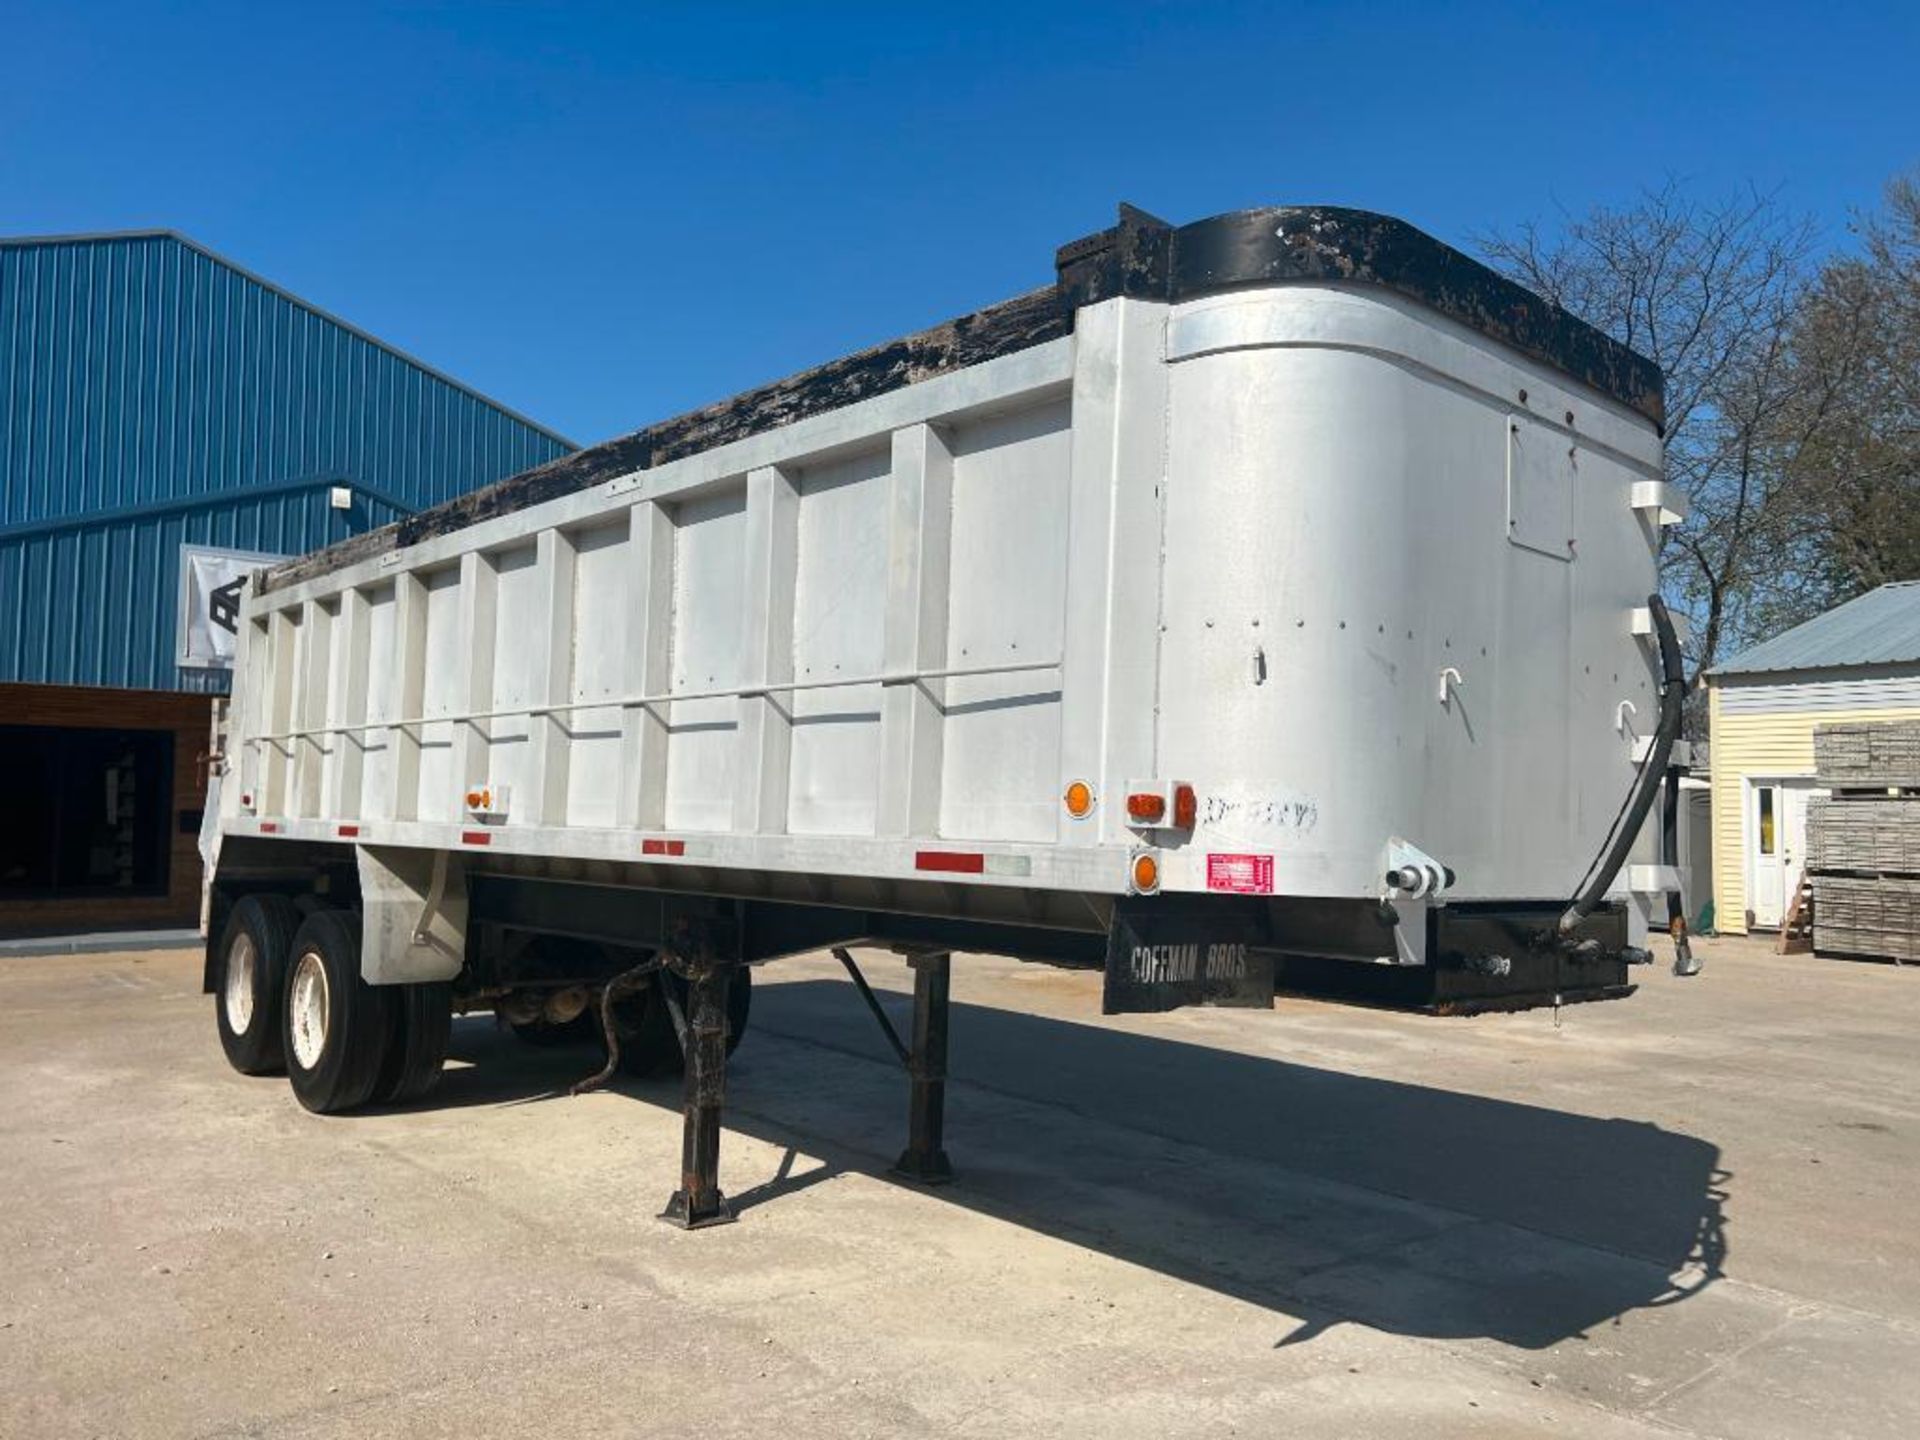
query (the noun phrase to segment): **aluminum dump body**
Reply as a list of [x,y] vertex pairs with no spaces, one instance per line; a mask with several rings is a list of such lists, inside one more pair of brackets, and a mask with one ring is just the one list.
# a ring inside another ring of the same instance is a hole
[[[645,877],[646,883],[1085,925],[1088,900],[1140,891],[1379,902],[1385,872],[1405,858],[1428,863],[1449,900],[1564,900],[1603,842],[1660,706],[1648,615],[1659,529],[1678,509],[1662,480],[1658,373],[1646,362],[1406,225],[1355,211],[1253,210],[1174,230],[1139,214],[1062,252],[1054,287],[599,448],[258,578],[245,601],[221,834],[451,852],[493,868]],[[1128,796],[1158,794],[1169,808],[1153,819],[1129,814]],[[1172,809],[1190,786],[1191,825]]]

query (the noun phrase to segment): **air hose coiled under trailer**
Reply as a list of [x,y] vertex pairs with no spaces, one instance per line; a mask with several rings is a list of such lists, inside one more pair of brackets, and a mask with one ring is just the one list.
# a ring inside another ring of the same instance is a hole
[[[1677,775],[1670,775],[1670,756],[1682,724],[1685,698],[1684,662],[1676,632],[1664,600],[1655,592],[1647,600],[1657,637],[1662,666],[1659,718],[1651,746],[1605,842],[1555,929],[1558,943],[1570,946],[1581,923],[1598,906],[1635,842],[1655,800],[1665,789],[1667,810],[1662,823],[1662,861],[1669,866],[1677,866],[1677,813],[1679,794]],[[1676,946],[1674,973],[1688,976],[1699,972],[1699,963],[1692,957],[1681,895],[1674,889],[1668,892],[1668,928]]]

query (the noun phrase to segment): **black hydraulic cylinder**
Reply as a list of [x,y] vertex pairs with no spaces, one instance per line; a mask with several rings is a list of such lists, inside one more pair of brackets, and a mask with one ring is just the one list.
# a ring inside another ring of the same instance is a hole
[[943,1142],[949,1016],[950,954],[944,953],[910,955],[909,962],[914,971],[914,1014],[908,1066],[910,1081],[909,1144],[894,1166],[894,1172],[923,1183],[936,1184],[951,1180],[953,1172]]
[[730,1222],[735,1218],[718,1182],[718,1159],[725,1086],[728,990],[733,966],[703,960],[688,971],[688,1008],[684,1045],[685,1077],[681,1187],[673,1193],[661,1218],[688,1230]]

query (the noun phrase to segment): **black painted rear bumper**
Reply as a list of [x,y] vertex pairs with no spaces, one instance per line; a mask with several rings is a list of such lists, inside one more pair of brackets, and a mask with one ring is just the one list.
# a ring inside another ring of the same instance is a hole
[[1162,896],[1118,904],[1108,939],[1104,1007],[1108,1013],[1153,1012],[1193,1005],[1264,1006],[1280,991],[1441,1014],[1520,1009],[1626,996],[1632,992],[1627,912],[1622,905],[1599,906],[1570,937],[1556,933],[1564,902],[1472,902],[1434,906],[1425,913],[1424,964],[1396,963],[1390,957],[1405,951],[1378,904],[1366,901],[1260,902],[1201,896]]

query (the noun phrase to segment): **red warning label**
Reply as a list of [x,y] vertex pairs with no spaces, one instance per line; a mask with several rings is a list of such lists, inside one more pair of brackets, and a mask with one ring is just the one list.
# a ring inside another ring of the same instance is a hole
[[1271,855],[1210,853],[1207,857],[1207,886],[1208,890],[1244,894],[1271,894],[1274,886],[1274,861]]

